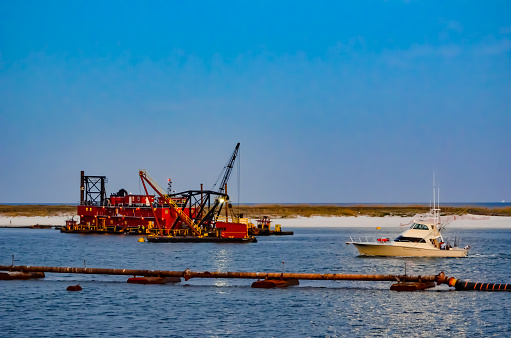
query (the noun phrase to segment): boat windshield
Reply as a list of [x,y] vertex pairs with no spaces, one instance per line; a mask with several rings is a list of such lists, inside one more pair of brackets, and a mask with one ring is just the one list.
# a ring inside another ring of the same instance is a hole
[[422,243],[426,243],[425,238],[411,237],[400,236],[395,239],[395,242],[413,242]]
[[428,226],[424,224],[416,223],[414,223],[411,228],[411,229],[424,230],[429,230]]

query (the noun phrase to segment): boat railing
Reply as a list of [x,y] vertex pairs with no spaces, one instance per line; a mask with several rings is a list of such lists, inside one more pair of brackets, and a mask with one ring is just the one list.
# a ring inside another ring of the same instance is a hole
[[350,240],[350,242],[355,243],[366,243],[368,244],[381,243],[381,241],[379,242],[375,236],[358,236],[360,237],[349,236]]

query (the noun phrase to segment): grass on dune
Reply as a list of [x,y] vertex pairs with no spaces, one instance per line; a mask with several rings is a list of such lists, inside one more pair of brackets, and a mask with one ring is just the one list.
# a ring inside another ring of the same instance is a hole
[[[250,218],[266,215],[273,217],[287,218],[298,217],[325,216],[364,216],[377,217],[392,216],[411,217],[418,214],[423,214],[429,212],[430,208],[426,206],[411,205],[409,206],[394,206],[364,205],[345,207],[329,205],[307,205],[303,204],[293,205],[284,205],[273,204],[269,205],[247,205],[233,206],[234,213],[240,213]],[[469,207],[465,208],[445,207],[442,210],[442,215],[466,215],[464,214],[503,216],[511,216],[511,208],[481,208]]]
[[[429,211],[429,207],[416,205],[402,206],[362,205],[346,207],[331,205],[320,205],[298,204],[292,205],[270,204],[262,204],[258,205],[233,205],[231,211],[236,214],[243,214],[244,217],[253,218],[257,218],[263,216],[269,216],[275,218],[287,218],[300,217],[323,216],[331,217],[340,216],[369,216],[373,217],[396,216],[402,216],[409,217]],[[0,215],[9,217],[22,216],[47,216],[72,215],[76,214],[76,206],[64,205],[0,205]],[[504,208],[456,207],[441,207],[442,211],[442,215],[462,215],[466,214],[494,216],[511,216],[511,207]]]
[[10,217],[22,216],[33,217],[39,216],[40,217],[52,216],[67,215],[71,215],[76,214],[77,209],[76,206],[64,205],[0,205],[0,215]]

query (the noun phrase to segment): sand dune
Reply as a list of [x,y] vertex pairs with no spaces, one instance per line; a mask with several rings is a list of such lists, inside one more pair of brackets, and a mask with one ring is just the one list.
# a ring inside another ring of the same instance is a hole
[[[309,218],[302,217],[286,219],[275,219],[273,224],[281,224],[283,228],[300,227],[367,227],[374,228],[379,227],[384,228],[399,227],[413,221],[414,217],[400,217],[396,216],[386,217],[371,217],[367,216],[351,217],[318,217],[314,216]],[[511,228],[511,217],[493,216],[480,220],[478,216],[474,216],[475,219],[464,219],[452,221],[448,225],[449,228]]]
[[[0,226],[4,227],[7,226],[17,227],[18,226],[29,226],[38,224],[41,225],[65,225],[65,221],[71,217],[69,216],[59,216],[37,217],[30,217],[22,216],[12,217],[0,216]],[[76,216],[75,219],[79,219]]]
[[[371,217],[367,216],[351,217],[334,217],[314,216],[312,217],[303,217],[291,218],[273,219],[273,224],[281,224],[284,230],[287,228],[302,227],[362,227],[375,228],[379,226],[383,228],[398,227],[402,224],[406,224],[413,220],[413,217],[400,217],[396,216],[386,217]],[[449,223],[448,227],[453,228],[511,228],[511,217],[493,216],[486,217],[474,216],[475,219],[466,219],[456,220]],[[15,227],[19,226],[44,225],[65,225],[65,221],[71,216],[28,217],[21,216],[17,217],[12,217],[0,216],[0,227],[10,226]]]

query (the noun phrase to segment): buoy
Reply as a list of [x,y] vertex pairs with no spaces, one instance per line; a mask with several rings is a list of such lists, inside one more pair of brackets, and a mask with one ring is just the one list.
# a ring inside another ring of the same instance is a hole
[[145,240],[142,236],[142,238],[139,238],[138,242],[145,242]]
[[379,227],[376,227],[377,230],[381,230],[381,227],[377,226]]
[[72,286],[68,286],[66,290],[69,291],[82,291],[82,287],[78,284],[79,285]]

